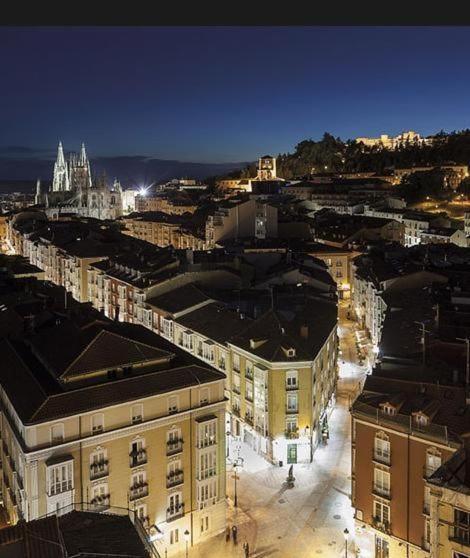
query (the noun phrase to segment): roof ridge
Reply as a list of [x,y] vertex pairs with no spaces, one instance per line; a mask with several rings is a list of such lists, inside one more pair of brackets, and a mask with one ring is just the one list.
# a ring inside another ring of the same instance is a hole
[[67,373],[72,367],[83,355],[96,341],[103,333],[105,330],[103,329],[99,331],[99,332],[82,350],[60,375],[61,378],[67,374]]

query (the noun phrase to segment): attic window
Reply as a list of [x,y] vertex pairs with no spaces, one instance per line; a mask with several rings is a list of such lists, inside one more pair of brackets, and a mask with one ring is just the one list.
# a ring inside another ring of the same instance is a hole
[[289,348],[283,348],[284,352],[288,358],[292,358],[296,356],[296,352],[295,348],[291,348],[293,347]]
[[429,417],[421,413],[415,413],[413,419],[414,417],[414,422],[416,426],[420,427],[424,427],[428,425],[429,423]]
[[384,414],[391,415],[396,415],[396,408],[390,404],[388,403],[386,403],[382,405],[382,410]]

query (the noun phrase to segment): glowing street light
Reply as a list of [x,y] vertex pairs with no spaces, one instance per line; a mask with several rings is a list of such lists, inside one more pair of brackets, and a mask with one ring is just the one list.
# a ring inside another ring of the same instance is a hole
[[147,195],[148,187],[140,187],[139,191],[139,195],[141,196],[145,196]]
[[347,558],[348,554],[348,544],[349,532],[347,528],[345,528],[343,532],[345,540],[345,558]]

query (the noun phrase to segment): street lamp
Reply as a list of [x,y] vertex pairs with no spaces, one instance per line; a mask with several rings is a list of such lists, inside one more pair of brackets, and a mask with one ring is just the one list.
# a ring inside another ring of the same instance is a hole
[[188,547],[190,535],[190,532],[186,529],[183,534],[186,545],[186,558],[188,558]]
[[348,544],[349,532],[347,528],[345,528],[343,532],[345,540],[345,558],[347,558],[348,554]]
[[237,507],[237,469],[235,469],[239,466],[243,466],[243,462],[244,462],[243,458],[239,457],[238,457],[233,461],[234,479],[235,483],[234,484],[234,506]]

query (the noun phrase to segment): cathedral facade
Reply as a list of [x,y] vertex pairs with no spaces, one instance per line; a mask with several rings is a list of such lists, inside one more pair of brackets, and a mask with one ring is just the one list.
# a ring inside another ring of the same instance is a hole
[[79,154],[71,154],[67,161],[64,155],[62,143],[59,142],[57,157],[55,164],[52,185],[45,190],[38,179],[35,200],[36,205],[45,207],[45,211],[49,218],[56,219],[63,214],[76,214],[80,216],[102,219],[115,219],[121,216],[123,212],[122,196],[123,192],[119,182],[116,179],[111,187],[107,185],[105,178],[92,179],[90,163],[87,156],[84,144],[83,143]]

